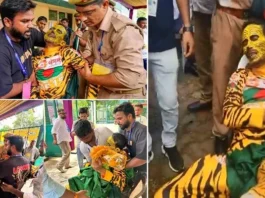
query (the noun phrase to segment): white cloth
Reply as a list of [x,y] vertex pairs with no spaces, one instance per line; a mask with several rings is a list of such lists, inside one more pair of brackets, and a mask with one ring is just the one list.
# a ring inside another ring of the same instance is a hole
[[246,2],[247,3],[243,3],[239,2],[243,0],[236,0],[238,1],[232,0],[218,0],[219,4],[224,7],[226,7],[238,9],[249,9],[251,7],[253,0],[245,0],[242,2]]
[[177,0],[173,0],[174,12],[174,20],[178,19],[179,17],[179,13],[180,15],[179,11],[176,1]]
[[56,134],[57,139],[57,143],[59,144],[64,141],[69,142],[73,141],[72,140],[72,139],[68,130],[68,127],[65,120],[60,118],[57,118],[54,122],[52,129],[52,134]]
[[31,161],[32,162],[34,162],[36,158],[40,155],[38,148],[37,148],[34,146],[33,148],[27,147],[24,152],[24,157],[25,157]]
[[238,70],[240,68],[245,68],[249,62],[248,58],[245,56],[247,55],[243,55],[239,62],[238,66]]
[[[94,130],[96,139],[97,145],[105,145],[107,144],[107,140],[113,133],[109,128],[105,127],[99,127]],[[91,146],[88,145],[83,142],[81,142],[80,145],[80,150],[81,152],[85,157],[88,162],[91,162],[90,154]]]
[[136,121],[137,121],[146,126],[147,126],[147,118],[145,116],[139,115],[141,116],[136,116]]

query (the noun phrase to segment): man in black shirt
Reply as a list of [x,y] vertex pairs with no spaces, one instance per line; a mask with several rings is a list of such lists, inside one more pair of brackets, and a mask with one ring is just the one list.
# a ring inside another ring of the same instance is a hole
[[35,83],[35,75],[32,68],[32,50],[34,46],[45,47],[44,35],[33,27],[34,9],[37,5],[30,0],[21,0],[17,1],[9,0],[4,0],[1,4],[1,16],[3,23],[4,27],[0,31],[0,58],[1,62],[0,67],[0,98],[22,98],[22,91],[24,96],[29,94],[31,85]]
[[[10,156],[10,158],[4,161],[0,162],[0,177],[1,183],[3,182],[6,184],[12,185],[14,188],[19,189],[23,187],[19,184],[23,184],[28,177],[30,173],[30,162],[26,158],[22,156],[22,152],[24,143],[23,138],[20,136],[9,136],[8,139],[7,148],[7,152]],[[0,188],[0,197],[3,198],[16,198],[16,196],[11,193],[5,192]]]

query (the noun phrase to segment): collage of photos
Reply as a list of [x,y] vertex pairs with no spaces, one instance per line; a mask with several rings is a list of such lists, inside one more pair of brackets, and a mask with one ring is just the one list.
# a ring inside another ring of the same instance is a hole
[[265,198],[265,0],[0,0],[0,198]]

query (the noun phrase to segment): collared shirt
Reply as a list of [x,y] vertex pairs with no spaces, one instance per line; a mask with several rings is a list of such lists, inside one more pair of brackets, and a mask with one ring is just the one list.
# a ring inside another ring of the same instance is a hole
[[[121,134],[122,134],[127,138],[128,142],[132,141],[132,145],[128,145],[128,148],[130,153],[130,157],[133,158],[135,157],[139,159],[146,160],[147,160],[147,127],[144,125],[136,121],[133,127],[130,131],[121,130]],[[141,171],[146,171],[146,164],[143,165],[134,169]]]
[[[97,143],[97,145],[107,145],[107,140],[113,133],[109,128],[105,127],[98,127],[100,128],[96,128],[94,131]],[[82,142],[80,144],[80,150],[81,152],[85,157],[88,162],[91,162],[90,154],[91,146],[89,146],[89,145]]]
[[54,122],[52,130],[52,134],[56,134],[57,139],[57,143],[59,144],[64,141],[69,142],[73,141],[72,140],[72,139],[69,132],[68,127],[65,120],[61,118],[57,118]]
[[193,11],[194,11],[206,14],[212,14],[214,11],[216,7],[216,1],[214,0],[194,0],[192,1]]
[[[143,66],[142,50],[144,46],[143,34],[140,28],[132,21],[128,18],[124,16],[114,12],[109,8],[98,30],[96,30],[93,28],[88,28],[91,33],[86,49],[92,52],[93,57],[95,60],[99,60],[106,64],[111,64],[114,68],[113,74],[119,83],[120,83],[127,88],[117,88],[105,87],[108,89],[113,91],[120,90],[129,90],[141,88],[145,86],[146,82],[146,72]],[[104,32],[102,41],[101,54],[98,49],[100,45],[103,32]]]
[[139,122],[144,125],[147,126],[147,118],[145,116],[139,115],[141,116],[136,116],[136,121]]
[[219,4],[222,6],[231,8],[240,9],[249,9],[251,7],[253,0],[218,0]]

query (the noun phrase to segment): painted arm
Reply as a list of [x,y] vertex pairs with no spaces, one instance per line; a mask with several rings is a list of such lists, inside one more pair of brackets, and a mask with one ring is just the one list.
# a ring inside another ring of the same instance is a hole
[[245,128],[247,127],[264,128],[264,109],[260,108],[244,108],[243,105],[243,89],[245,85],[246,81],[247,73],[245,69],[239,69],[231,76],[227,89],[224,103],[223,112],[223,122],[227,127],[234,128]]

